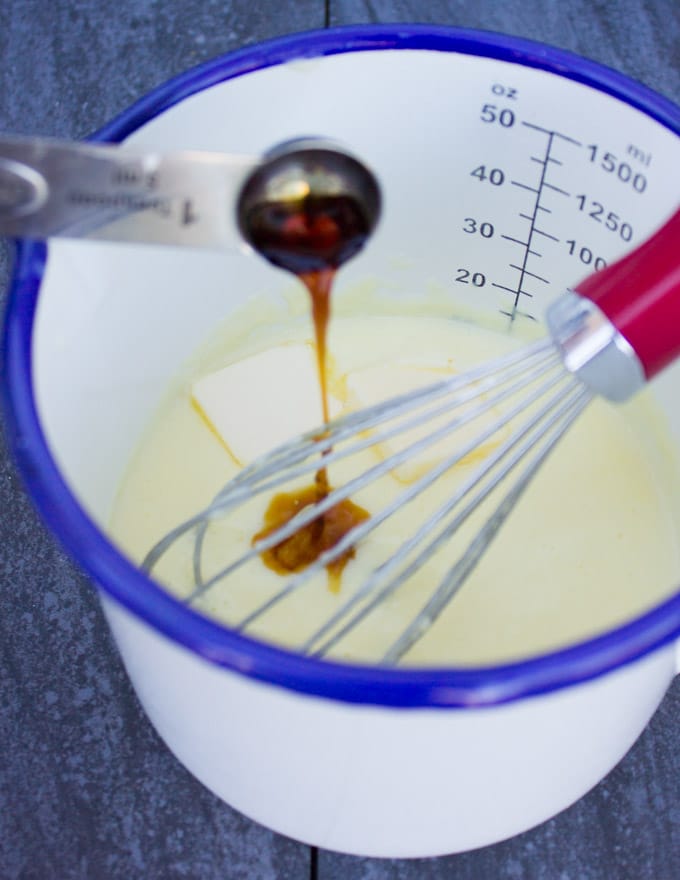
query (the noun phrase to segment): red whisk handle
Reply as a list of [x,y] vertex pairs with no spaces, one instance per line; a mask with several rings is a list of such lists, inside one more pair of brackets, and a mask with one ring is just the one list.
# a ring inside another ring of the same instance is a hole
[[595,303],[632,347],[641,364],[647,379],[651,378],[680,355],[680,209],[661,228],[640,246],[613,264],[591,275],[576,286],[575,292]]

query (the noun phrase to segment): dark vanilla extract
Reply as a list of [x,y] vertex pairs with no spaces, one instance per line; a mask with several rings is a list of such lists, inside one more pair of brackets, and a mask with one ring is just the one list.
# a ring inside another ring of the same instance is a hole
[[[296,274],[309,291],[314,329],[318,378],[324,423],[329,421],[327,375],[327,334],[331,311],[331,296],[334,278],[338,267],[362,248],[370,231],[369,223],[356,200],[348,196],[310,197],[294,203],[284,202],[254,207],[248,218],[251,242],[271,262]],[[261,554],[262,561],[274,571],[286,575],[301,571],[338,543],[355,526],[369,517],[369,512],[345,498],[288,538]],[[252,539],[253,544],[286,524],[306,506],[320,502],[332,491],[326,468],[321,466],[312,485],[293,492],[276,493],[265,512],[263,527]],[[354,548],[350,548],[327,566],[330,589],[338,592],[344,567],[355,554]]]

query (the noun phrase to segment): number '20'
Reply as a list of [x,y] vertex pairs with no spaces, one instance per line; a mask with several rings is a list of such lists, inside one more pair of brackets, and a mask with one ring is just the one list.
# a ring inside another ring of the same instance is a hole
[[486,278],[484,274],[480,272],[471,272],[470,270],[463,268],[458,268],[456,271],[456,276],[455,280],[458,282],[467,284],[471,283],[474,287],[483,287],[486,282]]

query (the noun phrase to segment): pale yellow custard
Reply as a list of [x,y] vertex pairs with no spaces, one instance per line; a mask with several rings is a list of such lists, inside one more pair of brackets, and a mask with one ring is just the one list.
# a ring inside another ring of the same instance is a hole
[[[643,396],[622,407],[594,401],[555,450],[464,587],[428,633],[413,648],[403,662],[422,664],[485,664],[513,660],[583,639],[631,618],[671,592],[679,572],[676,470],[654,407]],[[150,426],[121,487],[112,518],[112,535],[139,562],[159,537],[206,505],[225,482],[256,454],[320,420],[308,321],[294,319],[262,330],[224,353],[196,357],[191,373],[180,380]],[[376,316],[334,318],[330,328],[330,390],[335,414],[466,369],[517,345],[503,335],[442,317]],[[330,591],[324,571],[253,624],[248,633],[283,645],[299,646],[418,526],[434,503],[442,503],[495,445],[489,444],[438,480],[427,496],[409,503],[364,542],[344,571],[339,595]],[[377,661],[422,605],[475,531],[471,521],[448,547],[435,553],[420,572],[331,651],[332,657]],[[236,623],[281,586],[284,580],[255,558],[195,602],[196,609],[227,623]],[[252,536],[259,530],[271,492],[248,503],[238,513],[218,522],[206,541],[206,573],[249,548]],[[424,461],[410,462],[351,497],[374,515],[450,450],[450,441],[433,447]],[[179,597],[192,592],[191,541],[186,540],[160,563],[155,573]],[[401,445],[399,439],[360,454],[368,467]],[[332,485],[342,485],[347,478],[346,464],[329,468]]]

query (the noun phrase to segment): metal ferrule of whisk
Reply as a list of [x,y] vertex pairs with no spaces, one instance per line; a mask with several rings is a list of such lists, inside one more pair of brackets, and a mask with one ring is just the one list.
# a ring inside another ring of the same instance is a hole
[[575,291],[569,290],[550,305],[546,313],[546,321],[551,335],[561,354],[565,368],[577,377],[596,394],[615,402],[624,402],[644,386],[646,379],[642,364],[632,346],[614,324],[594,302]]

